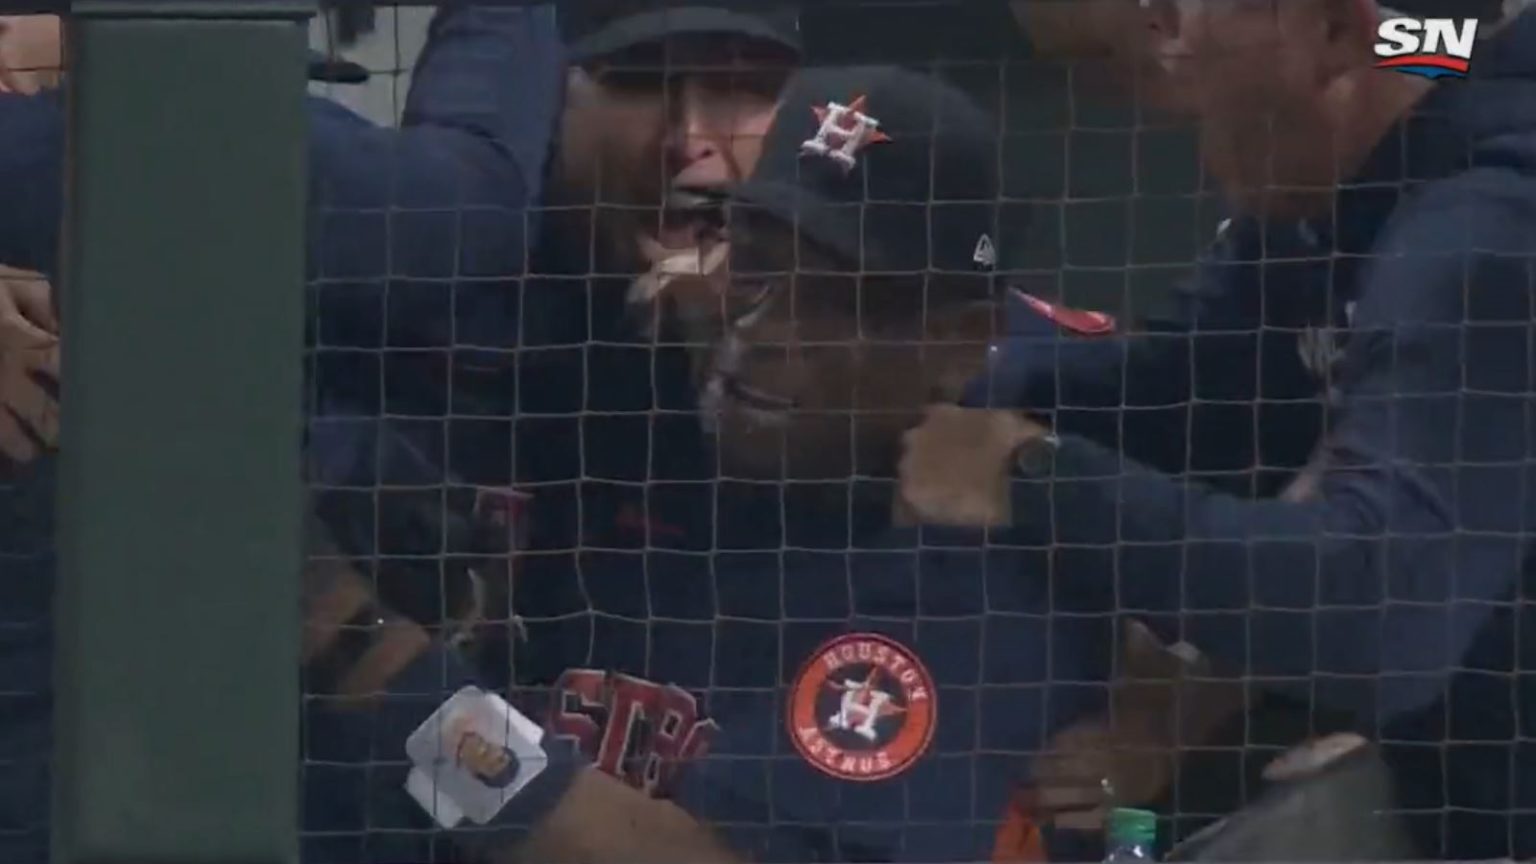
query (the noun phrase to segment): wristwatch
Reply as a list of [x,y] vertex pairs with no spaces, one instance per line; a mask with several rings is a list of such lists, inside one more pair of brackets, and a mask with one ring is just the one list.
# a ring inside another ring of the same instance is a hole
[[1055,458],[1061,444],[1061,438],[1051,431],[1031,438],[1019,446],[1014,453],[1015,467],[1024,475],[1034,477],[1051,474],[1054,467]]
[[386,623],[386,611],[370,600],[361,605],[324,640],[316,654],[305,664],[306,690],[333,695],[339,690],[341,681],[353,670],[372,647],[378,627]]

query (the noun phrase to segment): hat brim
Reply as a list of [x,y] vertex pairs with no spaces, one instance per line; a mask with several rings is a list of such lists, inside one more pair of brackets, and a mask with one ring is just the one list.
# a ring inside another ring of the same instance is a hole
[[981,265],[975,255],[979,239],[996,237],[996,205],[987,201],[942,201],[830,200],[799,184],[777,180],[749,180],[732,188],[730,199],[738,206],[762,213],[787,225],[802,241],[808,241],[839,258],[841,264],[868,274],[905,274],[932,272],[985,274],[993,271],[996,263]]
[[[843,258],[846,264],[863,269],[878,268],[881,260],[879,250],[863,243],[857,211],[862,205],[858,203],[839,204],[826,201],[796,184],[768,181],[749,180],[734,186],[729,196],[734,203],[769,214],[794,229],[799,236]],[[839,214],[845,209],[851,212]]]
[[757,16],[721,8],[685,6],[636,14],[614,20],[589,36],[576,41],[570,48],[570,57],[577,62],[588,61],[638,45],[663,40],[666,36],[706,34],[735,34],[779,45],[798,55],[803,51],[799,39],[789,36]]

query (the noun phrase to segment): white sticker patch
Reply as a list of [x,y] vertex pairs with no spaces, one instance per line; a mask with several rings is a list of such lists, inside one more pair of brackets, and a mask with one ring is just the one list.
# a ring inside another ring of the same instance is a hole
[[408,737],[405,749],[414,766],[405,784],[409,794],[439,825],[450,829],[466,818],[477,824],[488,824],[512,799],[547,767],[548,758],[541,746],[543,730],[496,695],[467,686],[448,699]]

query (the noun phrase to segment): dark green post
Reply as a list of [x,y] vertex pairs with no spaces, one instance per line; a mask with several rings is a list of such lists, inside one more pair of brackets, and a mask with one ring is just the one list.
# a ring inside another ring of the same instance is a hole
[[301,425],[306,119],[304,103],[307,2],[244,0],[76,0],[69,38],[69,175],[62,290],[64,347],[53,860],[59,864],[285,864],[297,858],[299,579],[301,561]]

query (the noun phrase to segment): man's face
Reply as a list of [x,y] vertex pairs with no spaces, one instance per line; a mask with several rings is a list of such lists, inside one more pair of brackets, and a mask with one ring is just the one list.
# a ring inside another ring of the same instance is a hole
[[[756,479],[846,480],[849,476],[889,476],[898,454],[900,437],[936,393],[952,388],[983,363],[987,331],[961,334],[953,303],[940,308],[920,276],[862,277],[827,252],[795,239],[781,222],[732,214],[730,254],[711,275],[677,277],[658,292],[662,313],[670,316],[690,348],[704,426],[714,433],[725,476]],[[990,327],[990,307],[978,303],[974,310]]]
[[1133,95],[1141,106],[1163,110],[1177,110],[1179,106],[1173,100],[1176,94],[1168,85],[1166,72],[1155,56],[1153,40],[1149,39],[1154,11],[1150,4],[1145,6],[1138,0],[1012,0],[1011,7],[1039,59],[1072,63],[1074,80]]
[[1372,0],[1013,0],[1014,10],[1042,55],[1072,61],[1080,71],[1106,69],[1145,106],[1198,122],[1205,166],[1239,208],[1295,216],[1324,203],[1339,174],[1339,139],[1355,108],[1345,107],[1359,70],[1368,70],[1378,13]]
[[1324,5],[1336,0],[1218,0],[1148,0],[1146,22],[1149,53],[1164,71],[1171,100],[1215,122],[1233,122],[1239,117],[1261,115],[1299,101],[1317,98],[1318,73],[1326,59],[1321,55],[1328,47]]
[[715,197],[752,172],[760,154],[762,141],[776,113],[778,94],[793,68],[794,59],[780,47],[744,38],[685,36],[632,49],[571,72],[559,154],[561,179],[569,191],[606,209],[599,229],[622,259],[644,268],[636,252],[653,244],[639,242],[643,236],[670,250],[692,247],[720,227]]
[[1147,52],[1161,69],[1157,102],[1192,116],[1200,125],[1203,157],[1210,172],[1239,203],[1259,207],[1275,188],[1331,189],[1337,180],[1338,139],[1348,119],[1337,106],[1358,79],[1353,73],[1369,68],[1377,14],[1371,0],[1146,0]]

